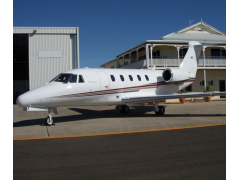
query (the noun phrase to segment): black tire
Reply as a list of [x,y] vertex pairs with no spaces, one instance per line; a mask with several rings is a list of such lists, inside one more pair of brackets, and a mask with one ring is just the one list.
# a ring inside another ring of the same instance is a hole
[[129,107],[127,105],[124,105],[120,106],[120,112],[123,113],[128,113],[129,111]]
[[165,111],[165,107],[163,106],[158,106],[159,110],[160,111],[156,111],[155,109],[155,114],[158,115],[164,115]]
[[53,120],[51,116],[51,119],[48,115],[45,121],[46,125],[51,126],[53,124]]

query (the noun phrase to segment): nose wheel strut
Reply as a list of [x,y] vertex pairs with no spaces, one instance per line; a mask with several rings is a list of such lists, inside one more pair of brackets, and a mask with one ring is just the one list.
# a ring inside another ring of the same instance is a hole
[[53,119],[51,114],[58,114],[57,109],[56,107],[48,107],[48,115],[45,120],[46,125],[50,126],[53,125]]
[[51,126],[53,123],[53,119],[51,114],[49,114],[46,119],[46,121],[45,119],[46,125]]

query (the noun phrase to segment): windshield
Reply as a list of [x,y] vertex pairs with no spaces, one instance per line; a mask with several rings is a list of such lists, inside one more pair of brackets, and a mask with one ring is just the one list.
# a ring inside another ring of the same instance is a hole
[[53,79],[49,82],[62,82],[67,83],[69,78],[72,74],[60,74],[58,75]]

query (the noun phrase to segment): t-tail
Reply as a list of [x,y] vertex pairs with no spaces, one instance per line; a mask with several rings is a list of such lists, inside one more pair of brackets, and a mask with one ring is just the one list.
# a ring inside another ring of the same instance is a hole
[[201,51],[201,50],[203,46],[201,43],[194,41],[190,41],[189,44],[188,50],[179,68],[180,69],[172,69],[168,68],[164,70],[162,74],[162,78],[165,82],[170,83],[178,83],[192,81],[192,79],[195,79],[196,77],[197,68]]
[[199,62],[199,58],[200,56],[201,50],[203,46],[201,43],[195,41],[191,41],[190,43],[189,41],[189,47],[187,52],[184,58],[182,63],[181,64],[179,69],[185,71],[189,72],[193,77],[194,78],[196,77],[197,67]]

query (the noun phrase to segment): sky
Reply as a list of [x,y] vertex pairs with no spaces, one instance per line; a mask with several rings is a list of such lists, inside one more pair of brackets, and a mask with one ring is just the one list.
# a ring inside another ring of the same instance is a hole
[[189,19],[196,21],[194,23],[200,22],[202,17],[204,22],[226,33],[226,0],[200,0],[202,2],[190,0],[175,1],[171,0],[164,1],[154,0],[149,1],[145,0],[72,0],[65,1],[61,0],[38,0],[34,1],[26,0],[13,0],[13,27],[79,27],[80,67],[98,68],[103,64],[115,58],[119,54],[147,40],[156,40],[166,35],[189,26]]

